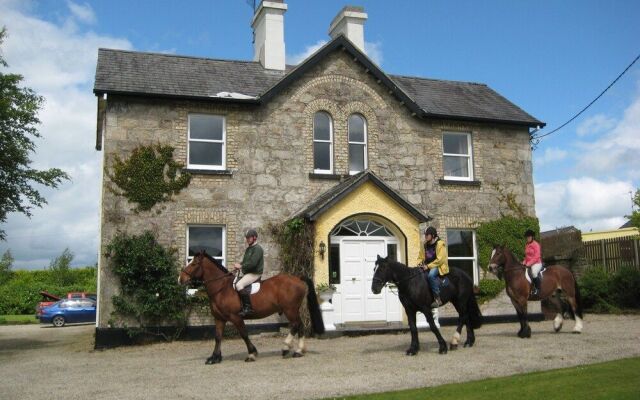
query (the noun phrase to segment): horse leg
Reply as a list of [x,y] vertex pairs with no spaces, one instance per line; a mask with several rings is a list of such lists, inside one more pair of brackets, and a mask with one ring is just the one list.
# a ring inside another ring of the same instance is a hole
[[446,354],[448,349],[446,342],[442,336],[438,328],[435,324],[433,314],[430,308],[425,308],[427,309],[422,311],[425,315],[429,324],[430,328],[436,336],[439,346],[439,354]]
[[450,343],[449,350],[457,350],[461,336],[461,331],[464,324],[463,315],[460,311],[457,300],[456,302],[451,302],[458,313],[458,317],[457,326],[452,339]]
[[220,363],[222,361],[221,350],[221,343],[225,325],[226,321],[215,319],[215,345],[214,350],[211,356],[207,358],[205,363],[207,365]]
[[567,300],[569,303],[571,307],[575,320],[575,324],[573,329],[573,333],[578,334],[580,334],[583,328],[583,326],[582,319],[578,316],[577,309],[577,304],[576,299],[574,296],[570,296],[567,292]]
[[243,319],[235,314],[231,316],[231,321],[234,325],[247,346],[248,356],[245,360],[245,362],[252,362],[256,360],[258,353],[258,351],[250,340],[246,330],[246,327]]
[[284,341],[284,345],[282,349],[282,358],[286,357],[289,353],[291,351],[293,339],[296,333],[293,328],[290,328],[290,331]]
[[299,313],[299,307],[296,308],[290,308],[284,311],[285,315],[289,321],[290,325],[290,332],[285,340],[285,346],[282,351],[282,356],[285,357],[289,353],[293,346],[292,344],[294,336],[297,334],[299,338],[298,341],[298,346],[291,357],[296,358],[302,357],[306,350],[305,342],[305,338],[302,331],[301,321]]
[[530,337],[531,333],[530,328],[527,321],[527,301],[526,297],[524,300],[521,299],[518,301],[512,298],[511,299],[512,303],[516,310],[520,325],[520,329],[518,332],[518,337],[523,338]]
[[557,311],[556,315],[553,321],[553,327],[555,332],[559,332],[561,330],[563,323],[563,314],[562,309],[563,311],[562,303],[559,297],[560,295],[559,291],[556,291],[553,296],[549,297],[550,302],[553,304]]
[[408,322],[411,334],[411,342],[410,346],[406,351],[406,355],[414,356],[418,353],[420,346],[419,347],[418,333],[416,323],[416,312],[417,311],[413,310],[407,313]]

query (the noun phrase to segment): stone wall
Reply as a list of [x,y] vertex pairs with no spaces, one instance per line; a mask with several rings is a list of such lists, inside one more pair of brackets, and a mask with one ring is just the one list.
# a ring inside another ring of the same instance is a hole
[[[318,111],[326,111],[332,115],[334,126],[334,163],[336,176],[348,174],[347,118],[353,112],[361,113],[367,120],[369,168],[424,213],[434,218],[433,224],[439,229],[472,227],[473,223],[499,217],[502,206],[497,200],[496,182],[515,194],[527,213],[534,215],[534,197],[531,166],[531,153],[527,128],[503,125],[425,120],[411,116],[409,110],[389,93],[387,89],[344,52],[336,51],[265,105],[257,106],[113,96],[108,97],[103,151],[105,168],[109,168],[115,154],[126,158],[136,146],[160,143],[174,146],[176,160],[187,165],[187,123],[189,113],[210,113],[226,116],[226,163],[229,174],[195,174],[190,185],[170,202],[158,204],[151,211],[136,213],[126,199],[116,196],[103,188],[110,183],[105,175],[103,186],[101,243],[103,251],[118,230],[136,234],[148,229],[154,230],[163,245],[176,247],[182,261],[186,258],[185,234],[188,224],[220,224],[226,227],[226,259],[228,264],[240,259],[244,248],[243,230],[256,226],[265,250],[265,272],[268,277],[279,270],[277,249],[268,234],[267,224],[285,221],[339,181],[313,178],[312,116]],[[439,181],[442,177],[442,132],[451,130],[471,132],[473,140],[474,177],[480,186],[443,185]],[[106,327],[112,310],[110,298],[119,289],[104,258],[100,257],[100,300],[99,327]]]

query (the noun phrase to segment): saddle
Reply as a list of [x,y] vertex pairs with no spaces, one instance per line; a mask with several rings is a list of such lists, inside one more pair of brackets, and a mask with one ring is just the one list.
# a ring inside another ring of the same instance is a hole
[[[261,282],[262,278],[259,278],[258,280],[254,282],[249,286],[242,290],[248,290],[246,289],[250,288],[250,293],[248,294],[254,294],[259,292],[261,286]],[[236,288],[236,284],[239,280],[242,277],[236,276],[233,281],[232,285],[235,290]]]
[[[447,274],[443,276],[437,275],[438,286],[441,288],[447,287],[448,286],[450,282],[448,276],[448,274]],[[423,271],[424,278],[429,284],[428,277],[428,271]]]
[[[532,285],[533,278],[531,274],[531,268],[526,268],[525,272],[525,276],[530,285],[531,283]],[[542,282],[543,278],[543,274],[546,269],[546,265],[545,267],[544,264],[538,275],[540,282]]]

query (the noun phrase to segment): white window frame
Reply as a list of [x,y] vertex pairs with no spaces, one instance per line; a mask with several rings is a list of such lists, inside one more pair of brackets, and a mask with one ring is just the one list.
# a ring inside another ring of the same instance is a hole
[[[368,126],[367,119],[362,114],[358,113],[354,113],[349,116],[347,120],[348,130],[347,135],[348,133],[348,144],[350,145],[352,144],[363,145],[364,157],[364,170],[368,169]],[[360,116],[364,122],[364,133],[363,142],[359,142],[351,141],[350,136],[350,127],[349,120],[352,115]],[[352,175],[356,174],[363,171],[350,171],[348,172]],[[350,165],[350,159],[349,162]]]
[[[197,113],[190,113],[188,116],[188,135],[187,158],[187,168],[213,170],[226,170],[226,119],[225,115]],[[210,116],[219,117],[223,119],[222,134],[222,140],[204,139],[191,139],[191,116]],[[190,148],[191,142],[220,143],[222,144],[222,148],[221,152],[222,156],[222,165],[206,164],[194,164],[190,163]]]
[[215,259],[220,261],[222,265],[226,266],[226,261],[227,233],[225,225],[215,224],[188,224],[186,228],[186,253],[185,251],[186,264],[190,263],[193,258],[192,256],[189,256],[189,228],[193,227],[210,228],[222,228],[222,257],[211,256]]
[[[469,181],[473,181],[473,159],[472,134],[469,132],[452,132],[448,131],[443,133],[442,141],[443,163],[443,175],[444,173],[444,157],[454,157],[467,158],[467,163],[469,174],[467,177],[463,177],[455,176],[444,175],[444,179],[446,180]],[[467,136],[467,154],[449,153],[444,153],[444,139],[445,135]]]
[[[475,230],[470,229],[456,228],[448,228],[446,232],[455,231],[463,231],[472,233],[473,247],[473,253],[474,253],[473,257],[456,257],[448,256],[448,260],[469,260],[473,261],[473,276],[472,278],[475,286],[479,284],[478,258],[478,252],[476,240],[476,234]],[[448,248],[448,242],[447,245]]]
[[[319,174],[333,174],[334,167],[333,152],[333,142],[334,134],[333,119],[330,113],[323,111],[319,111],[313,114],[313,129],[312,134],[314,146],[313,147],[313,153],[314,173]],[[315,142],[320,143],[329,143],[329,147],[330,153],[329,155],[330,159],[330,170],[318,169],[315,168]],[[322,113],[328,116],[330,124],[330,136],[329,140],[316,140],[315,135],[315,117],[317,113]]]

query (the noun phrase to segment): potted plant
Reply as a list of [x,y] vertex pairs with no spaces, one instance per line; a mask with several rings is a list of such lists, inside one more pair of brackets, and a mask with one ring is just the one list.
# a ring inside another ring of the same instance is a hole
[[322,301],[330,301],[336,289],[334,285],[333,284],[323,283],[319,283],[316,287],[316,291],[318,295]]

